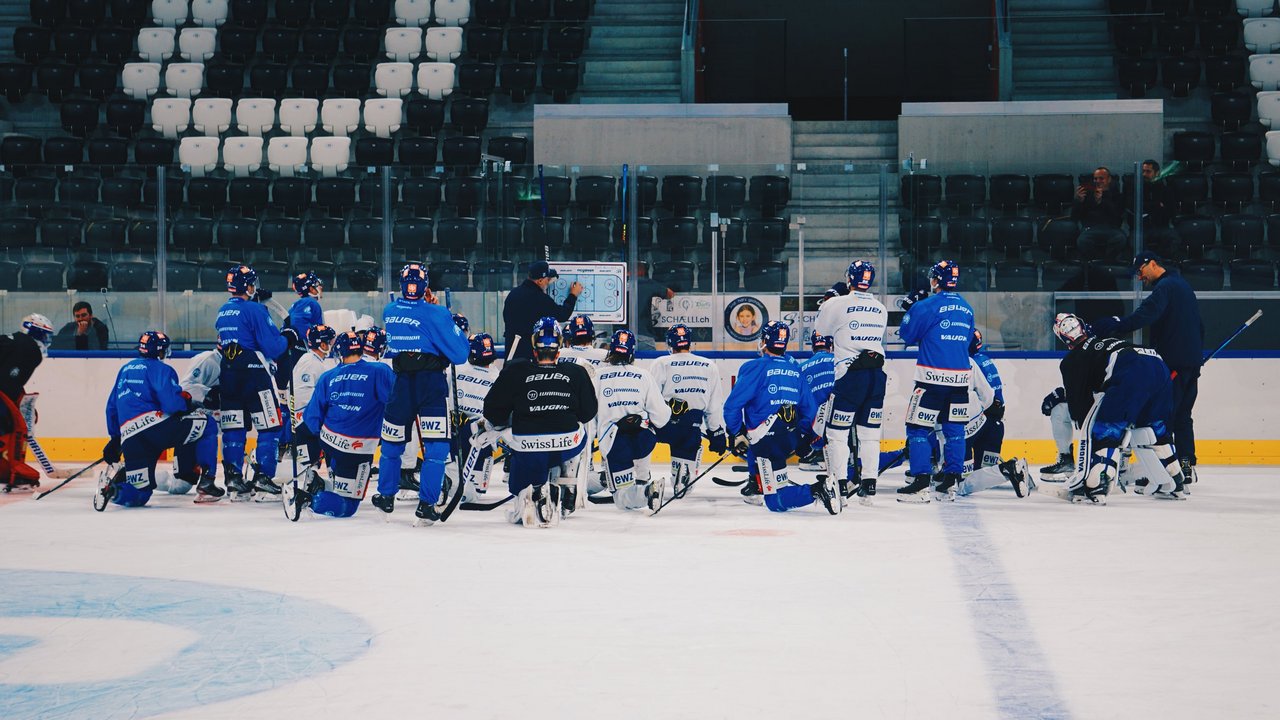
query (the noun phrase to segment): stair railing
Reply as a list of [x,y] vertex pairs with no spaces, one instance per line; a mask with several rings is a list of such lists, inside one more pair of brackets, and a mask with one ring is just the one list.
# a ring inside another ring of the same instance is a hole
[[996,69],[998,73],[998,97],[1003,101],[1009,100],[1013,93],[1013,50],[1011,38],[1010,17],[1010,12],[1008,0],[994,0],[994,10],[996,29],[996,50],[995,55]]
[[698,21],[700,10],[699,0],[686,0],[682,25],[681,54],[681,103],[696,103],[696,92]]

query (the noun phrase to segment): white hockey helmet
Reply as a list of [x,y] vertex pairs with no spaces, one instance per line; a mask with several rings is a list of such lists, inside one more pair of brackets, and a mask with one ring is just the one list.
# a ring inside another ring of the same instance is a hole
[[34,313],[24,317],[22,321],[22,331],[29,335],[40,344],[42,351],[46,351],[52,339],[54,331],[50,320],[42,314]]
[[1053,329],[1056,336],[1070,348],[1074,349],[1084,343],[1088,338],[1090,333],[1086,324],[1076,315],[1069,313],[1059,313],[1055,318]]

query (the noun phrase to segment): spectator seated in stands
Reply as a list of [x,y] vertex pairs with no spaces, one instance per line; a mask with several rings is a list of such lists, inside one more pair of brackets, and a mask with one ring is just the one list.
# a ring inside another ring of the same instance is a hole
[[108,350],[109,331],[106,325],[93,316],[92,306],[87,302],[79,301],[73,307],[73,320],[62,327],[53,339],[51,347],[57,350]]
[[1178,235],[1171,225],[1171,213],[1173,205],[1170,201],[1170,189],[1161,170],[1160,164],[1154,158],[1143,161],[1141,168],[1142,180],[1142,215],[1143,243],[1145,247],[1155,250],[1166,256],[1172,255],[1178,244]]
[[1124,215],[1124,202],[1118,191],[1112,185],[1112,175],[1106,167],[1099,167],[1093,172],[1091,188],[1083,184],[1077,188],[1073,202],[1071,217],[1080,224],[1082,231],[1076,242],[1085,259],[1106,259],[1118,257],[1120,250],[1127,244],[1127,238],[1121,227]]

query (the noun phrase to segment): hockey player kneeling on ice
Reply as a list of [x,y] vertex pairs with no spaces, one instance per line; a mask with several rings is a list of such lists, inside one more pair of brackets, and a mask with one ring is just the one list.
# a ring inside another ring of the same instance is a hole
[[33,489],[39,486],[40,472],[25,462],[27,440],[31,429],[20,411],[26,383],[43,360],[53,337],[53,329],[49,320],[41,314],[30,314],[23,319],[22,330],[11,335],[0,335],[0,490],[7,492],[18,487]]
[[372,499],[375,506],[387,513],[393,512],[406,445],[412,437],[412,424],[416,421],[423,454],[417,515],[424,522],[433,522],[440,516],[435,507],[440,501],[446,463],[449,456],[450,424],[448,414],[448,385],[445,371],[450,365],[466,362],[469,348],[467,339],[446,308],[438,304],[428,285],[427,268],[418,262],[403,266],[400,276],[401,297],[385,306],[383,316],[388,342],[387,355],[391,357],[396,379],[391,401],[387,405],[381,434],[382,452],[377,492]]
[[390,400],[395,378],[391,368],[381,363],[365,360],[365,344],[370,331],[341,333],[334,341],[334,350],[341,364],[324,372],[319,378],[296,431],[300,444],[318,442],[328,468],[328,478],[321,479],[314,464],[286,487],[283,497],[287,516],[294,520],[304,507],[310,507],[314,513],[334,517],[349,517],[355,514],[366,493],[374,465],[374,457],[386,405]]
[[[823,301],[815,324],[815,332],[832,337],[834,356],[834,384],[830,400],[822,409],[826,416],[818,422],[825,430],[825,455],[829,474],[840,482],[841,496],[858,495],[862,504],[870,504],[869,498],[875,495],[880,452],[881,424],[887,377],[883,369],[885,358],[883,345],[887,316],[884,306],[869,292],[874,282],[875,268],[869,262],[855,261],[847,268],[848,294]],[[850,446],[857,448],[856,473],[850,471]]]
[[499,373],[491,367],[498,357],[492,336],[481,333],[472,337],[469,343],[468,363],[457,366],[456,375],[457,388],[450,396],[457,399],[457,407],[453,410],[452,417],[456,446],[454,452],[458,460],[458,477],[464,493],[463,502],[475,501],[477,495],[487,491],[492,469],[496,438],[486,431],[483,415],[484,402]]
[[[294,433],[293,461],[288,470],[295,476],[303,466],[310,465],[318,467],[320,460],[320,446],[318,437],[312,435],[306,442],[296,435],[303,421],[304,413],[313,396],[320,377],[338,364],[339,359],[333,356],[333,347],[337,334],[333,328],[323,324],[315,324],[307,327],[305,340],[308,351],[297,359],[293,367],[290,389],[291,422]],[[291,477],[282,479],[288,481]]]
[[170,339],[159,331],[147,331],[140,336],[138,347],[139,357],[130,360],[119,371],[106,404],[106,421],[110,439],[103,451],[103,460],[114,467],[124,457],[124,468],[112,468],[102,474],[94,500],[95,509],[102,512],[109,502],[128,507],[145,506],[157,485],[156,465],[162,453],[171,448],[175,450],[175,483],[163,489],[175,494],[185,494],[193,484],[198,485],[200,498],[219,498],[224,492],[215,485],[210,469],[216,464],[217,440],[210,418],[180,388],[176,371],[164,361],[170,349]]
[[[565,323],[563,334],[563,345],[560,356],[560,361],[582,365],[588,372],[594,386],[597,369],[604,363],[607,352],[604,348],[594,347],[595,335],[594,325],[589,315],[577,314]],[[589,448],[588,469],[588,476],[595,477],[598,473],[595,466],[594,450],[598,435],[597,420],[593,420],[587,427]],[[580,504],[585,503],[585,487],[580,492],[582,496],[577,499]]]
[[535,362],[521,361],[507,363],[484,400],[483,415],[489,426],[502,429],[511,454],[508,487],[515,499],[506,516],[513,523],[522,523],[527,527],[548,527],[558,524],[562,511],[561,488],[566,485],[577,486],[586,467],[586,454],[591,449],[583,426],[596,416],[597,400],[586,370],[578,365],[557,361],[560,348],[560,330],[554,317],[542,317],[532,328],[530,340]]
[[1173,404],[1169,369],[1155,351],[1113,338],[1092,337],[1091,329],[1075,315],[1061,312],[1055,319],[1053,332],[1069,349],[1060,366],[1069,412],[1081,429],[1080,462],[1066,489],[1066,500],[1104,505],[1111,480],[1117,479],[1120,450],[1128,441],[1148,481],[1145,490],[1155,497],[1184,500],[1183,477],[1173,444],[1170,426]]
[[745,457],[751,473],[747,486],[752,495],[763,494],[764,504],[770,511],[781,512],[811,505],[817,498],[832,515],[840,513],[843,501],[833,476],[809,485],[793,482],[788,475],[787,458],[797,449],[798,429],[811,427],[816,413],[812,398],[803,385],[799,363],[785,354],[791,333],[789,326],[772,320],[761,329],[760,357],[748,361],[740,368],[737,380],[725,403],[724,414],[727,432],[733,439],[734,454]]
[[597,371],[596,390],[599,407],[598,423],[600,451],[606,466],[604,485],[613,495],[615,505],[619,510],[657,509],[665,497],[667,485],[663,477],[652,477],[650,473],[650,456],[657,442],[656,429],[667,424],[672,414],[672,408],[665,403],[661,392],[648,371],[634,365],[636,337],[629,329],[621,329],[614,332],[609,345],[605,364]]
[[814,405],[818,408],[815,424],[812,430],[818,437],[807,456],[800,459],[799,469],[826,473],[825,452],[825,433],[828,411],[828,407],[835,381],[834,357],[832,350],[834,340],[832,336],[819,333],[815,330],[811,335],[810,344],[812,351],[811,357],[801,363],[801,373],[806,387],[813,397]]
[[1002,460],[1001,451],[1005,430],[1003,422],[1004,410],[1003,384],[993,361],[983,351],[982,333],[975,328],[970,345],[971,367],[969,393],[970,399],[968,413],[971,418],[965,427],[965,459],[967,470],[963,480],[957,485],[957,495],[965,496],[1009,482],[1018,497],[1023,497],[1034,487],[1024,459]]
[[671,354],[656,359],[650,367],[650,371],[671,412],[671,419],[657,430],[657,442],[669,444],[671,456],[671,491],[678,497],[686,492],[690,482],[698,475],[704,434],[710,438],[720,454],[726,450],[723,414],[723,401],[719,370],[711,360],[692,353],[692,331],[682,323],[669,328],[665,338]]

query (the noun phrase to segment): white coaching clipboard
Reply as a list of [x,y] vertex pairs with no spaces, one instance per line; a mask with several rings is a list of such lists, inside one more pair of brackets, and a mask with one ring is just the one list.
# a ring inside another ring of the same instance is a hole
[[626,264],[619,262],[551,262],[550,265],[558,274],[546,291],[559,303],[563,303],[568,294],[569,287],[575,280],[583,285],[583,290],[578,299],[574,313],[585,313],[595,322],[618,324],[626,322]]

